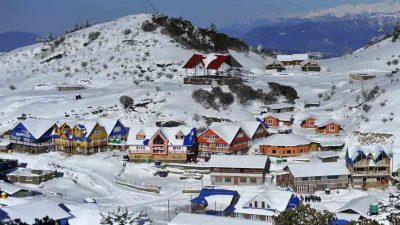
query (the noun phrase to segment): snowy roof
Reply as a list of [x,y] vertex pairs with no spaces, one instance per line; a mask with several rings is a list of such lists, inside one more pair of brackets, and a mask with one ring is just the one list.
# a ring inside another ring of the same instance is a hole
[[368,196],[364,196],[357,198],[352,199],[339,209],[338,210],[337,212],[342,213],[344,213],[344,211],[351,210],[352,210],[360,215],[364,217],[368,216],[369,208],[371,204],[378,204],[378,200],[375,196],[369,195]]
[[298,146],[307,145],[311,142],[304,137],[296,134],[288,133],[290,134],[275,134],[268,137],[264,139],[259,142],[259,145],[280,146]]
[[[266,202],[266,209],[272,210],[276,210],[282,212],[286,210],[293,193],[289,191],[280,190],[274,189],[268,189],[258,193],[250,193],[245,190],[239,193],[241,197],[238,203],[235,207],[236,208],[235,213],[245,212],[243,211],[251,212],[251,210],[258,210],[256,209],[248,207],[250,203],[255,201],[262,202]],[[261,210],[266,211],[265,208]],[[256,213],[259,214],[260,212]],[[266,213],[269,214],[271,213]]]
[[[181,133],[186,136],[190,134],[192,132],[193,128],[187,127],[160,127],[162,128],[156,127],[134,127],[129,130],[129,134],[127,142],[128,145],[143,145],[145,140],[149,140],[150,139],[159,131],[168,141],[170,145],[185,145],[185,139],[178,139],[176,138],[176,134]],[[144,139],[137,139],[137,134],[145,135]]]
[[264,118],[268,117],[272,117],[276,118],[281,121],[291,121],[293,117],[293,114],[289,112],[286,112],[282,113],[268,113],[263,115]]
[[284,66],[283,63],[277,60],[272,60],[274,61],[268,62],[265,64],[268,66],[282,66],[283,67]]
[[249,168],[264,169],[267,163],[268,158],[267,156],[257,155],[212,155],[210,160],[208,164],[210,167],[231,168]]
[[306,60],[300,63],[301,66],[304,66],[308,64],[320,66],[318,65],[320,64],[316,61],[312,59],[307,59],[309,60]]
[[317,153],[318,157],[322,159],[335,157],[339,157],[340,156],[340,152],[334,151],[320,151],[318,152]]
[[168,225],[205,225],[203,224],[212,225],[272,225],[272,222],[268,222],[264,221],[234,218],[220,216],[204,215],[198,214],[180,213],[169,222]]
[[225,211],[231,204],[234,197],[233,195],[210,195],[203,198],[207,201],[210,210],[211,209],[212,209],[216,211]]
[[323,127],[327,125],[332,123],[340,125],[340,123],[334,120],[330,119],[326,120],[317,120],[315,124],[317,127]]
[[21,123],[31,134],[35,139],[39,139],[40,138],[50,129],[55,125],[55,122],[50,120],[38,119],[28,119],[21,121]]
[[247,121],[242,121],[234,123],[217,122],[213,122],[210,127],[224,126],[229,125],[233,126],[235,125],[240,126],[249,138],[253,137],[255,134],[257,130],[260,125],[263,127],[261,121],[253,120],[249,120]]
[[112,132],[114,128],[118,122],[120,120],[116,119],[100,118],[98,121],[101,126],[104,127],[107,134],[108,135],[110,135]]
[[[37,173],[32,172],[32,169],[28,168],[25,168],[19,167],[17,168],[11,172],[6,175],[21,176],[39,176],[39,174]],[[42,171],[44,173],[54,172],[51,170],[39,170]]]
[[302,61],[307,60],[309,59],[309,55],[307,54],[294,54],[290,55],[277,55],[277,60],[282,62],[285,61]]
[[293,104],[285,103],[278,103],[274,104],[266,105],[266,107],[273,109],[278,109],[291,108],[295,106]]
[[218,136],[224,140],[229,144],[232,143],[233,140],[241,128],[239,125],[223,124],[210,124],[212,125],[208,128],[215,132]]
[[348,175],[350,174],[345,164],[345,162],[341,161],[337,161],[339,162],[316,163],[296,164],[289,165],[285,168],[288,168],[293,176],[296,177],[312,177],[321,176],[342,175]]
[[309,119],[313,119],[317,120],[319,118],[317,116],[310,114],[308,114],[304,116],[301,118],[301,122],[302,121]]
[[1,192],[4,192],[10,195],[12,195],[22,190],[25,190],[21,188],[14,185],[15,184],[4,182],[6,181],[0,181],[0,188]]
[[5,147],[10,145],[10,141],[5,139],[0,139],[0,147]]
[[65,209],[61,207],[59,203],[49,200],[38,200],[40,201],[35,201],[27,203],[6,207],[2,208],[1,210],[5,211],[11,219],[16,219],[18,218],[27,223],[32,224],[34,223],[36,218],[42,218],[47,216],[55,220],[58,220],[66,218],[70,218],[73,216],[65,210]]
[[387,146],[377,145],[366,145],[362,146],[358,145],[352,145],[348,147],[347,152],[349,158],[353,160],[355,160],[359,154],[363,153],[366,157],[367,156],[371,154],[374,160],[383,152],[387,155],[390,155],[391,150],[386,147]]

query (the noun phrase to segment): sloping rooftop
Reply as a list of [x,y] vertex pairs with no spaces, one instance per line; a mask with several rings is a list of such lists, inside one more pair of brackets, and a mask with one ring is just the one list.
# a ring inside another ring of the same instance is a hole
[[265,118],[270,116],[276,118],[281,121],[291,121],[293,117],[293,114],[290,112],[285,112],[281,113],[268,113],[263,115],[264,119]]
[[101,126],[105,128],[107,135],[110,135],[112,132],[118,121],[117,119],[100,118],[98,121],[100,125]]
[[307,60],[309,59],[309,55],[307,54],[294,54],[290,55],[277,55],[277,60],[282,62],[289,61],[302,61]]
[[16,219],[18,218],[27,223],[31,224],[35,223],[35,218],[42,218],[46,216],[56,220],[67,218],[71,218],[73,216],[65,210],[65,209],[61,207],[59,203],[49,200],[41,200],[39,201],[35,201],[27,203],[2,208],[1,210],[5,211],[8,215],[10,219]]
[[176,217],[172,219],[173,220],[167,224],[170,225],[272,225],[272,222],[261,221],[257,220],[242,219],[226,217],[196,214],[181,213],[176,216]]
[[348,175],[350,174],[346,166],[345,162],[341,161],[337,161],[339,162],[316,163],[296,164],[289,165],[287,166],[294,177],[312,177],[321,176]]
[[355,212],[364,217],[368,216],[369,208],[371,204],[378,204],[378,198],[374,197],[376,196],[369,195],[368,196],[364,196],[357,198],[352,199],[339,209],[336,211],[339,213],[343,213],[348,210],[351,210]]
[[290,134],[275,134],[268,137],[264,139],[259,142],[259,145],[280,146],[298,146],[307,145],[311,142],[304,137],[296,134],[288,133]]
[[39,139],[40,138],[50,129],[55,125],[55,122],[50,120],[38,119],[27,119],[23,121],[21,121],[21,122],[24,127],[30,132],[35,139]]
[[[158,132],[156,131],[160,131],[165,138],[168,139],[170,145],[190,145],[189,142],[191,142],[187,139],[196,134],[192,133],[195,132],[194,128],[186,127],[169,127],[171,128],[163,127],[162,128],[156,127],[134,127],[129,130],[128,140],[127,141],[127,145],[143,145],[145,141],[150,139]],[[177,139],[176,136],[180,131],[181,133],[186,136],[182,139]],[[138,134],[144,135],[146,137],[143,139],[136,139]]]
[[348,155],[350,159],[355,160],[359,154],[363,154],[366,156],[370,155],[371,154],[374,160],[382,153],[384,152],[386,155],[390,155],[391,151],[391,149],[389,149],[385,146],[381,145],[362,145],[364,146],[356,145],[352,145],[348,147],[347,152]]
[[217,125],[211,125],[209,129],[210,129],[215,132],[218,136],[224,140],[229,144],[232,143],[232,142],[236,135],[239,131],[241,127],[237,125],[229,124],[219,124]]
[[266,165],[268,158],[267,156],[259,155],[213,155],[208,163],[209,167],[231,168],[249,168],[264,169]]

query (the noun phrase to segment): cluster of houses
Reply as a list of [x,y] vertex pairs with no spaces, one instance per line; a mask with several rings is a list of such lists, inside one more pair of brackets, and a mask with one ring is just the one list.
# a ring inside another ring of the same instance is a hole
[[277,58],[271,62],[266,65],[266,70],[274,70],[278,72],[281,72],[285,70],[289,67],[296,67],[294,66],[300,67],[302,71],[307,72],[319,72],[321,71],[321,67],[319,63],[315,60],[310,58],[308,54],[293,54],[291,55],[277,55]]

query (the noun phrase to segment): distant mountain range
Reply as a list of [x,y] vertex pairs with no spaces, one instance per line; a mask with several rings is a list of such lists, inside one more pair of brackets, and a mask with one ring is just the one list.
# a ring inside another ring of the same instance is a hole
[[288,17],[279,19],[260,19],[240,24],[234,24],[233,26],[220,28],[220,31],[245,40],[248,44],[257,47],[260,43],[263,47],[287,53],[300,52],[321,52],[327,57],[341,55],[343,49],[347,47],[355,50],[364,46],[373,38],[380,35],[380,31],[391,32],[394,23],[400,21],[400,3],[390,2],[353,5],[346,4],[337,7],[309,13],[299,16]]
[[0,33],[0,52],[7,52],[17,48],[33,44],[36,42],[37,35],[33,34],[34,33],[22,32],[3,32],[5,33]]

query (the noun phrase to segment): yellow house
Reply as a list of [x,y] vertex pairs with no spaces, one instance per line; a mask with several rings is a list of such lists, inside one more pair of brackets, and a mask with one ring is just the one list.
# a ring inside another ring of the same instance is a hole
[[88,121],[82,122],[81,120],[76,122],[64,122],[58,123],[55,130],[53,135],[54,139],[55,149],[70,154],[91,154],[99,152],[107,146],[107,142],[108,138],[104,127],[100,126],[98,122]]

